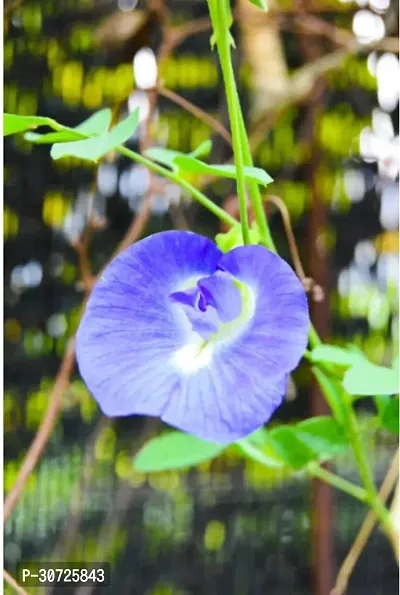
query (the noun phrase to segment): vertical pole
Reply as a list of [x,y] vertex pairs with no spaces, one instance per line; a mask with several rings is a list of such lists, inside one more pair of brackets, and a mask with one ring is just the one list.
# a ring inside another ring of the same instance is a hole
[[[317,127],[325,85],[322,79],[317,85],[310,100],[309,113],[309,126],[311,146],[311,156],[308,168],[308,177],[312,200],[308,231],[309,251],[309,266],[310,276],[325,290],[325,300],[317,303],[312,303],[311,310],[312,319],[317,331],[322,339],[326,339],[330,331],[329,284],[329,267],[326,250],[325,241],[328,218],[327,210],[319,191],[317,177],[320,160],[320,152],[317,139],[318,133]],[[333,546],[334,542],[333,519],[333,497],[332,488],[319,480],[314,480],[312,491],[312,567],[313,595],[329,595],[333,585],[334,576],[333,571]],[[310,412],[312,416],[329,414],[329,408],[316,382],[313,380],[311,388]]]

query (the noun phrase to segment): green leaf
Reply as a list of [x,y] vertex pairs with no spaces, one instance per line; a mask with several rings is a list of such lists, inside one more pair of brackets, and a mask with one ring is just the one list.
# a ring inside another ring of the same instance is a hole
[[259,446],[261,446],[265,445],[268,441],[268,432],[263,426],[248,436],[245,440]]
[[[241,225],[237,224],[232,227],[228,232],[224,233],[216,234],[215,239],[216,243],[222,252],[228,252],[234,248],[240,246],[244,245]],[[249,231],[250,241],[251,244],[259,244],[261,239],[260,233],[257,225],[255,221],[251,227]]]
[[266,12],[267,10],[268,12],[268,7],[264,0],[249,0],[251,3]]
[[314,452],[319,460],[326,460],[344,451],[348,448],[348,442],[345,433],[341,427],[332,417],[326,416],[317,416],[295,424],[295,435]]
[[146,443],[136,456],[133,462],[134,468],[143,472],[153,472],[167,470],[178,469],[193,466],[216,457],[225,449],[224,445],[214,443],[205,441],[185,433],[174,431],[155,438]]
[[143,155],[155,161],[176,171],[178,168],[174,162],[177,157],[203,157],[208,155],[212,148],[212,142],[208,140],[202,143],[192,152],[187,155],[181,152],[160,147],[152,147],[144,151]]
[[316,458],[314,451],[298,437],[297,438],[295,429],[291,427],[282,426],[270,431],[269,434],[272,444],[277,453],[289,467],[297,470],[303,467]]
[[146,149],[143,153],[144,156],[173,170],[177,169],[174,163],[174,159],[182,154],[180,152],[160,147],[153,147]]
[[375,405],[376,406],[379,419],[381,420],[382,417],[385,409],[391,399],[391,397],[387,395],[375,395],[373,398]]
[[28,141],[37,144],[53,144],[55,143],[72,141],[81,139],[83,137],[78,133],[77,133],[72,130],[66,130],[59,132],[53,132],[45,134],[41,134],[30,132],[25,133],[24,138]]
[[378,366],[367,361],[361,361],[349,369],[344,376],[343,385],[346,391],[353,395],[365,396],[378,395],[393,395],[399,393],[399,374],[397,368],[389,368]]
[[341,425],[345,424],[344,423],[344,405],[342,400],[342,396],[339,390],[332,383],[329,377],[321,370],[315,366],[313,366],[312,371],[319,383],[323,391],[325,398],[327,401],[337,422]]
[[[89,136],[92,135],[100,135],[107,132],[111,123],[112,117],[112,112],[109,108],[105,108],[96,112],[83,122],[74,128],[76,131]],[[126,122],[130,118],[127,118]],[[119,123],[123,125],[123,122]]]
[[37,116],[20,116],[18,115],[5,113],[3,116],[3,135],[6,136],[29,130],[34,129],[40,126],[49,126],[54,122],[50,118]]
[[[220,177],[235,179],[237,177],[235,165],[209,165],[190,156],[179,156],[174,159],[174,163],[183,171],[208,175],[216,175]],[[245,167],[244,170],[245,179],[254,181],[265,186],[271,183],[274,180],[264,170],[254,167]]]
[[377,408],[378,412],[378,416],[381,426],[391,432],[395,434],[399,434],[399,398],[395,398],[387,395],[380,395],[374,397],[375,404]]
[[92,161],[96,161],[107,153],[128,140],[136,129],[139,121],[139,109],[135,109],[128,117],[113,128],[110,132],[87,139],[74,142],[69,142],[53,145],[51,152],[52,159],[59,159],[65,156],[73,156]]
[[[285,467],[284,461],[276,453],[272,447],[267,431],[265,429],[263,439],[257,431],[247,438],[238,441],[234,444],[245,456],[262,464],[267,467],[276,469]],[[258,433],[258,437],[254,441],[254,435]]]
[[391,398],[390,401],[385,409],[381,419],[383,427],[389,431],[395,434],[399,434],[399,398]]
[[361,360],[365,359],[360,353],[331,345],[323,344],[324,345],[319,345],[312,350],[312,361],[315,363],[329,363],[344,367],[349,367],[357,363]]
[[302,468],[312,461],[325,461],[340,453],[345,451],[348,447],[348,442],[344,433],[341,427],[332,417],[323,416],[308,419],[291,426],[281,426],[269,432],[269,437],[277,453],[289,467],[297,470]]
[[195,149],[195,150],[188,154],[191,156],[196,158],[205,157],[209,155],[212,149],[212,142],[211,140],[207,140],[203,142]]
[[111,110],[107,108],[99,111],[92,115],[86,120],[74,128],[61,131],[41,135],[36,133],[29,132],[25,134],[25,139],[36,144],[50,144],[74,141],[81,139],[85,136],[100,135],[106,133],[111,122],[112,116]]

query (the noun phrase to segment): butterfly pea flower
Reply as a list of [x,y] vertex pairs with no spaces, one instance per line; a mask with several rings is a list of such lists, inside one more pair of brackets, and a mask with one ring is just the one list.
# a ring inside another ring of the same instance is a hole
[[111,262],[94,288],[77,332],[77,356],[81,375],[103,412],[110,417],[136,414],[159,417],[169,425],[206,440],[227,444],[243,438],[264,424],[283,401],[289,374],[297,365],[306,347],[309,324],[307,299],[302,284],[288,264],[274,253],[259,245],[240,246],[224,254],[209,238],[187,231],[167,231],[152,235],[132,245]]

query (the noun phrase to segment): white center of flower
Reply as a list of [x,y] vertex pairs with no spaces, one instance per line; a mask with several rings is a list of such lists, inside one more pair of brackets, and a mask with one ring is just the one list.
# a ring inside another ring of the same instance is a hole
[[183,347],[174,353],[174,361],[181,371],[189,374],[197,371],[203,367],[207,366],[210,363],[214,349],[212,344],[203,340],[200,342],[194,342]]

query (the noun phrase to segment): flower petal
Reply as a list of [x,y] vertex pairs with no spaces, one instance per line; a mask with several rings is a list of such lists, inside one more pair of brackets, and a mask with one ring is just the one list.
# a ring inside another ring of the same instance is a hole
[[229,444],[247,436],[269,420],[284,399],[288,375],[270,380],[266,379],[262,385],[248,373],[247,369],[240,369],[230,362],[216,358],[210,367],[204,367],[195,374],[182,379],[173,392],[169,404],[161,417],[163,421],[179,429],[204,439],[223,444]]
[[102,277],[96,285],[89,300],[77,334],[77,355],[81,375],[105,414],[112,416],[121,416],[135,414],[159,415],[167,404],[178,379],[177,371],[167,364],[174,353],[185,345],[192,332],[190,324],[178,305],[174,304],[168,296],[190,279],[207,276],[213,273],[222,254],[210,239],[189,232],[169,231],[153,235],[133,245],[117,257],[106,269]]
[[253,316],[240,338],[235,344],[236,357],[249,366],[249,370],[259,371],[267,378],[276,376],[278,370],[281,375],[292,371],[298,364],[307,345],[310,322],[307,298],[302,284],[289,265],[276,254],[259,245],[249,245],[234,249],[222,257],[219,267],[235,276],[238,280],[250,287],[254,293],[255,307]]
[[234,283],[231,277],[221,271],[218,271],[214,274],[207,278],[200,279],[197,284],[206,298],[207,303],[216,309],[220,320],[225,323],[233,320],[240,315],[242,307],[242,301],[239,289]]

